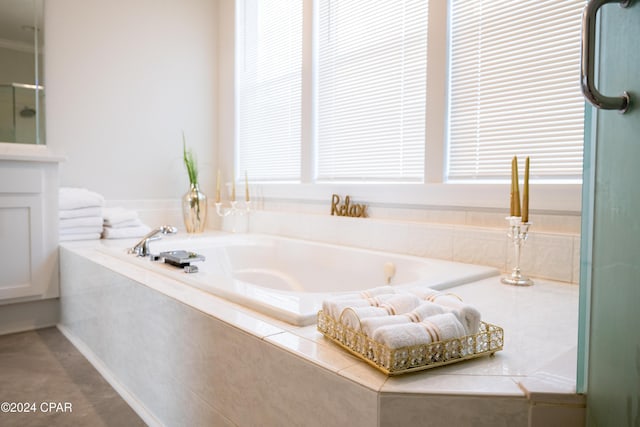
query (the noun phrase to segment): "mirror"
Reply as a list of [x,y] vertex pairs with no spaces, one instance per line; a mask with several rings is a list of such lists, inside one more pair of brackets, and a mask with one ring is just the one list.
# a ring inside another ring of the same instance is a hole
[[44,94],[42,66],[43,62],[43,0],[0,0],[0,142],[6,142],[32,144],[44,144]]

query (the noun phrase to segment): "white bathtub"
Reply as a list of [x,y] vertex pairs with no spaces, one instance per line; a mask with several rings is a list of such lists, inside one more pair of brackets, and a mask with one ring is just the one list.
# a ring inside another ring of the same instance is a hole
[[273,236],[249,234],[221,235],[181,238],[177,236],[151,243],[151,253],[158,253],[162,251],[181,250],[193,251],[206,257],[206,261],[196,263],[200,272],[188,274],[176,267],[127,254],[122,248],[105,248],[107,252],[127,261],[163,274],[200,289],[283,321],[300,326],[314,323],[323,299],[329,294],[361,290],[386,284],[389,271],[396,270],[389,283],[394,286],[407,286],[425,284],[437,289],[443,289],[499,274],[497,270],[487,267],[355,248]]

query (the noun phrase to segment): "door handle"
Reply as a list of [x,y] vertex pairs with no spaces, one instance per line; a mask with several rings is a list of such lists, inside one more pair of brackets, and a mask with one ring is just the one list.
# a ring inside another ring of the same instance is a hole
[[582,92],[586,99],[594,106],[600,109],[613,110],[617,110],[621,113],[625,113],[628,110],[630,102],[630,96],[628,92],[624,91],[622,96],[616,97],[605,96],[598,91],[594,84],[595,62],[596,17],[599,8],[608,3],[619,3],[621,7],[627,8],[631,3],[631,0],[590,0],[583,11],[582,22],[581,76],[581,86]]

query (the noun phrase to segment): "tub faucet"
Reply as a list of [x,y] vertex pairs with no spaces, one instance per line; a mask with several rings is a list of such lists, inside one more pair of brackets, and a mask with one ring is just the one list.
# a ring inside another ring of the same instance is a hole
[[134,254],[139,257],[144,257],[150,255],[149,244],[150,241],[160,239],[161,235],[172,234],[177,233],[177,228],[169,225],[165,225],[157,228],[153,230],[147,234],[134,246],[128,250],[128,254]]

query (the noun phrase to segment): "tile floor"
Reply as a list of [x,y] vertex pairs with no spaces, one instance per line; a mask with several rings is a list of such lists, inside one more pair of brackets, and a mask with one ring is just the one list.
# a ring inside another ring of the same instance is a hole
[[[7,427],[48,426],[144,426],[145,424],[93,367],[57,329],[52,327],[39,330],[0,336],[0,426]],[[17,410],[26,404],[32,412],[7,412],[7,406],[5,402],[14,403],[13,407],[8,406],[9,410]]]

